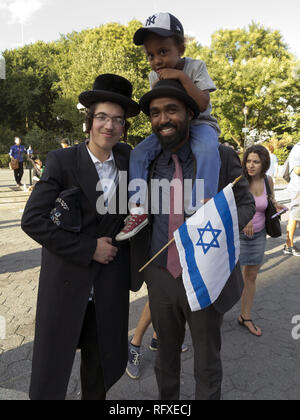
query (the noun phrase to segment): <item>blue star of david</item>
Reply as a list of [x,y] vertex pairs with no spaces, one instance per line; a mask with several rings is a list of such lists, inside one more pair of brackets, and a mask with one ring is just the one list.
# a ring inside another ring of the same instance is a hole
[[145,26],[147,27],[155,24],[157,16],[156,18],[156,15],[152,15],[154,16],[148,18]]
[[[200,238],[196,246],[201,246],[205,255],[206,255],[211,248],[220,248],[220,245],[218,241],[218,238],[222,232],[222,230],[214,229],[213,228],[211,222],[209,221],[205,227],[204,229],[198,229],[199,235],[200,233]],[[204,236],[206,232],[211,233],[212,237],[212,241],[209,243],[205,243],[204,240]]]

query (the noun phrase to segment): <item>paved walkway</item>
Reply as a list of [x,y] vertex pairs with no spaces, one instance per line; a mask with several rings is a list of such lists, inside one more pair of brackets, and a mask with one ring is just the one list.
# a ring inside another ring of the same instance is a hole
[[[239,314],[239,304],[226,315],[223,328],[223,363],[224,367],[223,400],[287,400],[300,399],[300,341],[292,339],[293,317],[300,314],[300,259],[283,255],[282,250],[284,239],[268,239],[266,262],[259,276],[253,317],[264,333],[262,338],[258,339],[239,327],[236,320]],[[28,399],[27,393],[30,379],[36,300],[40,262],[40,247],[20,230],[20,223],[23,209],[29,194],[13,187],[12,174],[9,170],[0,170],[0,400],[17,400]],[[148,349],[152,331],[151,327],[146,334],[143,345],[142,378],[134,382],[125,375],[111,390],[108,395],[109,400],[152,400],[157,398],[157,389],[153,369],[155,354]],[[189,331],[187,331],[186,342],[189,346],[189,351],[182,356],[181,398],[185,400],[194,398],[193,355]],[[142,288],[138,294],[131,294],[130,328],[131,335],[147,298],[146,288]],[[80,354],[77,354],[68,391],[68,400],[75,400],[80,398],[79,370]],[[288,196],[283,185],[278,185],[276,193],[279,200],[288,203]],[[28,173],[24,179],[28,184]],[[4,320],[6,327],[4,331]]]

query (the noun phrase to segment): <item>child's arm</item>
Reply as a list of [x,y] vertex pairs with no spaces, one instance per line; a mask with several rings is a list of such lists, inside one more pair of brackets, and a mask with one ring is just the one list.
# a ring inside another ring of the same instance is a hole
[[200,90],[190,78],[190,77],[186,75],[183,71],[175,69],[162,69],[157,72],[159,76],[160,80],[165,79],[176,79],[180,81],[186,90],[189,95],[195,100],[199,107],[201,112],[205,112],[208,107],[210,102],[210,94],[209,90]]

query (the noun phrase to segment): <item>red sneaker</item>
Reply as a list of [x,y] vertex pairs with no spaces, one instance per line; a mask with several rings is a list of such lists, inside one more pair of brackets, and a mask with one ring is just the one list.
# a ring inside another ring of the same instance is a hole
[[125,226],[116,237],[116,241],[123,241],[128,239],[134,236],[142,229],[148,224],[148,216],[147,214],[144,214],[140,215],[129,215],[125,221]]

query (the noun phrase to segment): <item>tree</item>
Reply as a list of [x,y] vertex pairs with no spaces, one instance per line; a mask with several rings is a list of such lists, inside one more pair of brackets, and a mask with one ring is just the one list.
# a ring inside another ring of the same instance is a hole
[[[60,115],[62,119],[68,119],[78,128],[75,121],[80,121],[80,128],[82,121],[78,115],[76,108],[78,101],[78,93],[91,88],[95,79],[99,74],[114,73],[129,79],[134,87],[133,98],[137,101],[149,88],[148,76],[149,68],[143,49],[134,46],[132,41],[134,33],[142,24],[134,20],[126,26],[115,23],[110,23],[91,30],[86,30],[79,33],[74,32],[62,38],[57,47],[61,52],[55,66],[59,79],[56,85],[61,94],[54,105],[55,110],[61,109]],[[141,116],[133,120],[130,132],[132,138],[143,138],[150,133],[150,125],[145,116]],[[69,106],[60,106],[64,103]]]
[[257,141],[264,135],[270,136],[271,131],[279,134],[292,129],[290,121],[292,112],[297,110],[296,87],[293,78],[293,58],[285,45],[279,32],[267,29],[258,24],[252,23],[248,29],[226,30],[217,31],[212,37],[212,43],[210,48],[199,48],[199,56],[206,62],[211,76],[218,88],[217,92],[212,94],[213,109],[221,127],[223,140],[232,141],[242,147],[244,143],[244,137],[242,131],[244,124],[243,107],[247,106],[249,110],[248,121],[248,128],[256,133]]
[[6,79],[1,82],[0,108],[1,122],[4,122],[9,126],[23,135],[32,127],[36,124],[43,129],[53,129],[53,121],[51,112],[51,108],[54,100],[58,96],[58,92],[52,89],[53,84],[57,77],[55,73],[51,70],[53,59],[53,44],[46,44],[38,41],[38,43],[15,50],[3,52],[6,60]]
[[[0,80],[0,135],[2,144],[9,133],[36,139],[38,133],[45,144],[50,144],[47,137],[65,136],[77,141],[83,138],[82,126],[83,118],[76,108],[79,92],[91,89],[95,78],[101,73],[116,73],[129,79],[133,85],[133,97],[137,102],[150,88],[148,78],[150,68],[142,47],[138,47],[133,44],[133,34],[142,25],[138,20],[133,20],[126,25],[111,23],[92,29],[62,35],[58,41],[49,43],[39,42],[14,50],[4,52],[7,73],[6,80]],[[217,118],[222,131],[222,139],[243,147],[244,138],[242,131],[244,124],[243,108],[246,104],[249,109],[247,125],[256,135],[256,140],[267,139],[274,133],[279,139],[284,135],[290,135],[295,139],[300,131],[300,62],[296,62],[283,41],[280,33],[253,22],[248,28],[232,30],[220,30],[213,34],[211,47],[202,47],[194,38],[189,38],[186,52],[187,56],[204,60],[211,76],[218,88],[212,95],[213,113]],[[130,141],[134,144],[151,134],[151,126],[147,117],[141,113],[139,117],[131,120]]]

